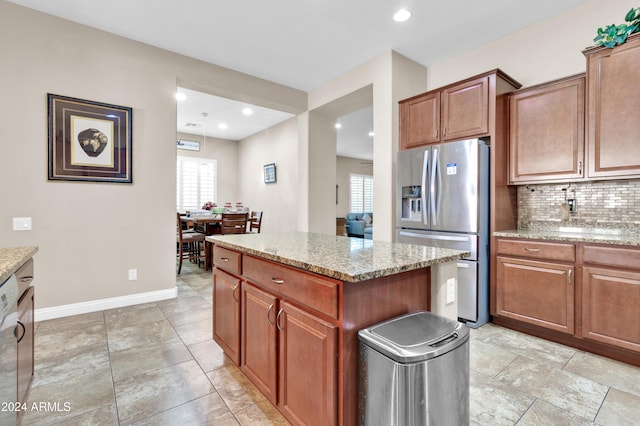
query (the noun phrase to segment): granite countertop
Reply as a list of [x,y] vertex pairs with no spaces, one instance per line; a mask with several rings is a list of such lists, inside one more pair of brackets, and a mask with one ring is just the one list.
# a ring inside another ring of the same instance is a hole
[[21,266],[38,251],[38,246],[25,246],[27,247],[4,248],[0,248],[0,283],[3,283],[7,279]]
[[551,230],[545,229],[536,229],[514,230],[494,232],[493,236],[502,237],[508,237],[526,239],[536,239],[557,241],[608,244],[626,246],[640,246],[640,235],[636,233],[615,229],[581,228],[561,228]]
[[325,234],[298,232],[273,233],[222,235],[208,236],[206,240],[217,245],[319,274],[348,282],[358,282],[453,261],[468,256],[469,252],[458,250],[395,243]]

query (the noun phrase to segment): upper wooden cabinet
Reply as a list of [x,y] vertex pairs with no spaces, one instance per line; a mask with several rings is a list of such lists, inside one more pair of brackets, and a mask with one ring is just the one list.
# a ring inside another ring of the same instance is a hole
[[430,144],[469,137],[478,137],[489,136],[493,130],[492,122],[495,118],[495,99],[497,94],[502,94],[521,86],[499,70],[494,70],[439,89],[431,91],[400,101],[400,149],[404,150]]
[[489,77],[485,76],[461,83],[442,90],[442,120],[441,124],[443,140],[450,140],[473,136],[483,136],[489,132]]
[[584,74],[578,75],[516,91],[509,95],[509,184],[517,184],[551,182],[582,179],[584,159],[584,103],[585,81]]
[[626,43],[612,49],[601,47],[591,48],[584,51],[587,61],[587,116],[588,166],[588,177],[601,179],[640,177],[640,138],[638,134],[638,125],[640,118],[640,34],[630,36]]

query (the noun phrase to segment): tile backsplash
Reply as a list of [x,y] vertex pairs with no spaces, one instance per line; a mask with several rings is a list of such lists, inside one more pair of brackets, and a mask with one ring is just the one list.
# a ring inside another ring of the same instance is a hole
[[[640,232],[640,180],[622,180],[620,181],[602,181],[556,184],[546,184],[519,186],[517,191],[518,199],[518,229],[552,229],[558,227],[584,227],[610,229],[621,229],[633,232]],[[566,199],[576,199],[577,208],[576,212],[569,213],[566,204]]]

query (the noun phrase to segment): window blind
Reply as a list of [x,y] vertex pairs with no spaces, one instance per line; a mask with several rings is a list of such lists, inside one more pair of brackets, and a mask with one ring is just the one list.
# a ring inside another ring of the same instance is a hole
[[203,159],[192,157],[187,157],[177,156],[177,211],[195,210],[200,209],[207,201],[216,202],[217,165],[217,161],[212,159]]
[[373,176],[350,174],[350,212],[358,213],[369,212],[373,211]]

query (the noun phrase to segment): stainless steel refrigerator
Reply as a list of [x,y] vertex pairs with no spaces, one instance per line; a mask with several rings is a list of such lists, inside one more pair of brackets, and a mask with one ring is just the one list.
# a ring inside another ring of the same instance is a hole
[[488,270],[489,266],[489,147],[483,139],[470,139],[397,152],[397,182],[396,229],[398,242],[471,251],[471,256],[458,261],[458,318],[472,327],[478,327],[489,321]]

